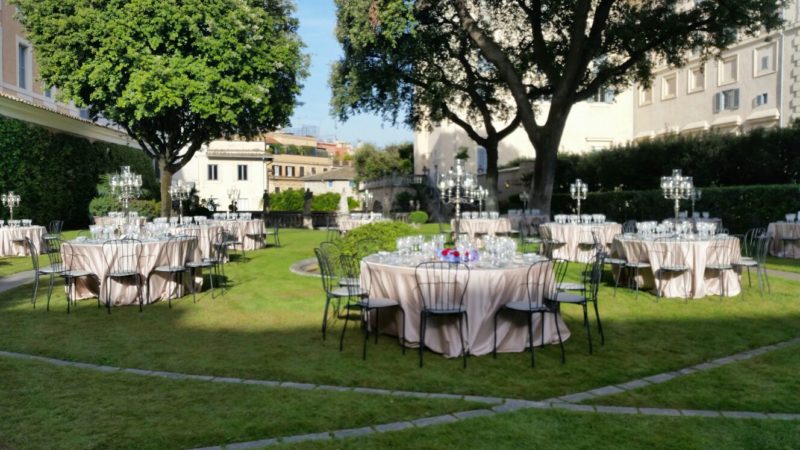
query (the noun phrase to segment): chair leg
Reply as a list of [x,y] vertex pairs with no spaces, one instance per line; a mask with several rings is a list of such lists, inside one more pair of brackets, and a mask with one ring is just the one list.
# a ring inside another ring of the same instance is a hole
[[427,316],[423,311],[420,316],[420,340],[418,354],[419,352],[419,368],[423,367],[423,356],[425,343],[425,339]]
[[111,315],[111,289],[110,284],[111,280],[112,279],[107,277],[105,282],[104,282],[106,293],[106,303],[107,313]]
[[559,341],[561,352],[562,365],[563,364],[565,364],[565,352],[562,338],[558,321],[559,316],[558,311],[561,308],[557,307],[556,312],[554,316],[556,329]]
[[584,319],[586,325],[585,327],[587,331],[588,340],[589,348],[589,352],[590,356],[593,353],[591,333],[591,328],[588,322],[588,311],[587,304],[585,301],[582,305],[583,309]]
[[[367,345],[369,336],[369,318],[370,312],[367,308],[362,308],[362,325],[364,338],[363,341],[362,359],[366,360],[367,349]],[[376,328],[377,326],[377,318],[376,320]]]
[[[143,303],[144,301],[141,283],[141,276],[142,275],[138,274],[133,278],[136,283],[139,301],[139,313],[143,312]],[[148,303],[149,301],[149,296],[148,298]]]
[[343,342],[346,331],[347,326],[349,319],[350,314],[349,313],[349,309],[346,305],[345,310],[346,310],[345,315],[345,320],[341,335],[340,336],[340,343],[339,348],[340,352],[343,351]]
[[401,338],[401,350],[403,355],[405,355],[406,345],[406,340],[405,335],[406,337],[405,324],[405,311],[401,308],[403,307],[398,306],[399,309],[401,313],[401,329],[402,333]]
[[[378,329],[380,321],[379,312],[380,314],[380,308],[376,309],[375,310],[376,317],[374,339],[375,344],[379,343],[378,342],[379,333]],[[367,319],[369,319],[369,315],[368,314]]]
[[496,359],[497,357],[497,317],[500,312],[500,310],[499,310],[494,314],[493,319],[493,358]]
[[530,350],[531,360],[531,367],[535,367],[534,345],[533,334],[533,323],[532,314],[527,314],[528,324],[528,334]]
[[463,324],[460,318],[458,323],[462,344],[463,368],[467,368],[467,355],[466,342],[464,334],[464,330],[467,319],[467,315],[468,314],[464,313],[463,318],[464,321]]
[[331,302],[331,298],[330,297],[326,295],[326,300],[325,304],[324,311],[322,326],[322,336],[324,342],[326,339],[326,335],[328,316],[329,307]]
[[49,311],[49,306],[53,287],[55,279],[55,275],[51,273],[50,275],[48,291],[47,298],[46,311],[50,312]]
[[31,302],[33,306],[34,310],[36,306],[36,301],[39,284],[39,275],[38,271],[35,271],[34,283],[33,294],[32,292]]
[[596,317],[596,321],[598,326],[599,333],[601,338],[601,346],[604,345],[604,334],[600,317],[599,318],[599,313],[597,303],[595,300],[593,303]]

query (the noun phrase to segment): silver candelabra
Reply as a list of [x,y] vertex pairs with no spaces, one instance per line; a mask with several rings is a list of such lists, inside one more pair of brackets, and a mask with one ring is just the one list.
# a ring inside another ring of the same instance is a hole
[[570,194],[572,199],[577,201],[577,214],[580,215],[581,205],[581,200],[585,200],[587,197],[588,189],[588,185],[580,179],[576,179],[574,183],[570,184]]
[[370,206],[372,202],[373,198],[373,193],[372,193],[367,189],[366,188],[362,194],[361,194],[363,205],[363,210],[365,211],[369,211],[371,210]]
[[111,180],[111,184],[112,192],[123,205],[126,214],[128,213],[130,200],[137,198],[141,195],[142,177],[138,174],[132,172],[130,166],[122,166],[120,173],[112,175]]
[[169,188],[169,193],[172,199],[178,199],[179,205],[179,217],[182,217],[183,211],[182,213],[183,201],[188,199],[194,186],[194,182],[185,182],[185,184],[183,180],[179,180],[171,184]]
[[528,203],[530,199],[530,196],[527,191],[524,191],[518,195],[523,204],[523,215],[527,214],[526,213]]
[[479,204],[479,212],[481,212],[482,214],[483,206],[485,201],[488,196],[488,189],[485,188],[481,186],[478,186],[476,190],[476,194],[475,194]]
[[661,186],[663,193],[665,199],[674,200],[674,210],[675,218],[679,219],[680,204],[680,200],[684,200],[692,198],[694,188],[692,176],[683,176],[680,169],[674,169],[671,176],[665,176],[661,178]]
[[2,200],[2,204],[9,209],[10,213],[10,220],[13,220],[13,212],[15,207],[19,206],[21,199],[19,195],[14,193],[14,191],[9,191],[8,193],[2,194],[1,198]]
[[692,190],[691,199],[691,210],[692,216],[694,216],[695,208],[695,202],[702,199],[702,191],[699,189],[694,189]]
[[478,199],[478,186],[475,174],[467,173],[463,159],[456,159],[455,166],[445,173],[441,173],[438,185],[441,193],[441,199],[443,203],[455,204],[455,210],[456,236],[460,232],[461,204],[471,204]]

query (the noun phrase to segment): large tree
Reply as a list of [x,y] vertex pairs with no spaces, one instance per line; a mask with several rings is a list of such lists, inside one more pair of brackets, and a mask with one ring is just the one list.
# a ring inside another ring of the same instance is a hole
[[[501,83],[501,91],[510,93],[505,103],[512,106],[536,152],[531,201],[532,206],[549,212],[557,161],[557,153],[569,113],[575,103],[589,99],[601,89],[624,90],[636,82],[649,84],[654,68],[661,63],[681,67],[692,52],[699,52],[708,57],[714,56],[742,37],[773,29],[781,24],[780,11],[786,2],[773,0],[646,0],[369,0],[369,8],[374,19],[370,24],[339,21],[339,27],[358,29],[360,33],[391,36],[400,45],[402,36],[413,36],[422,28],[435,35],[434,24],[448,24],[440,26],[442,38],[469,43],[470,48],[481,57],[472,66],[480,69],[482,78]],[[383,93],[380,84],[373,84],[373,95],[378,102],[395,100]],[[362,3],[367,0],[340,0],[344,3]],[[537,108],[543,102],[549,102],[549,108]],[[390,53],[405,51],[399,48],[386,51]],[[365,77],[355,79],[364,82]]]
[[345,120],[352,114],[367,111],[379,112],[388,120],[394,122],[401,120],[414,128],[429,127],[448,120],[462,128],[472,140],[486,149],[488,160],[486,178],[491,200],[486,206],[491,209],[496,208],[497,168],[499,142],[519,127],[519,117],[515,114],[513,106],[502,100],[510,95],[495,71],[463,32],[452,21],[423,5],[414,6],[408,2],[390,2],[370,0],[336,0],[338,25],[337,36],[344,50],[344,56],[334,64],[331,80],[333,90],[332,109],[340,119]]
[[296,33],[297,21],[292,17],[293,5],[286,0],[15,0],[20,9],[19,18],[35,48],[42,79],[49,86],[57,86],[60,98],[88,108],[93,120],[101,117],[120,125],[158,165],[161,173],[162,214],[169,215],[171,202],[168,190],[173,174],[186,164],[203,144],[213,139],[229,136],[251,137],[287,124],[307,69],[307,59],[301,52],[303,45]]

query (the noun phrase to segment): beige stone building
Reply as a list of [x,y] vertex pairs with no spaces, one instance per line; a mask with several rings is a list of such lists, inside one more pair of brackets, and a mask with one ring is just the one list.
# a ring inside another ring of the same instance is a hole
[[319,156],[313,155],[302,155],[274,153],[272,162],[269,167],[270,175],[270,192],[280,192],[291,188],[296,190],[305,188],[303,178],[327,172],[333,168],[333,160],[325,153]]

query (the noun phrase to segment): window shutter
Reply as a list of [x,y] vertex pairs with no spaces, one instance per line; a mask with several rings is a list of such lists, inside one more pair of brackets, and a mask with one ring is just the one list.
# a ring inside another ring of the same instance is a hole
[[713,113],[719,113],[722,108],[722,93],[716,93],[713,98]]
[[739,105],[739,89],[735,89],[732,93],[732,98],[730,108],[732,110],[738,109]]

